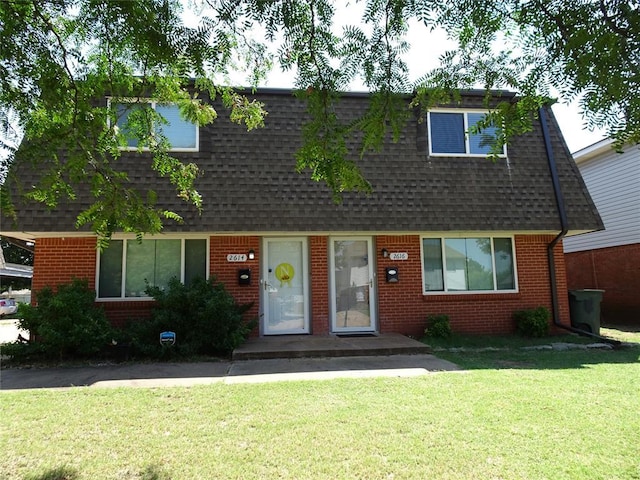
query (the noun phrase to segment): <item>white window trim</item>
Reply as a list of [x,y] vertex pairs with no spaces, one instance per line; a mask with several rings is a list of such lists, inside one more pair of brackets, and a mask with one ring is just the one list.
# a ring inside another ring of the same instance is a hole
[[[123,241],[122,264],[122,276],[119,297],[99,297],[100,268],[101,252],[96,255],[95,283],[96,301],[103,302],[117,302],[148,301],[154,301],[153,297],[146,296],[140,297],[125,297],[126,271],[127,245],[129,241],[136,241],[135,238],[131,238],[127,236],[122,237],[114,237],[112,240]],[[185,266],[185,240],[206,240],[205,271],[205,279],[208,280],[210,275],[210,237],[200,236],[189,236],[187,237],[173,238],[169,237],[165,238],[147,238],[147,240],[181,240],[181,249],[180,280],[184,284]]]
[[[136,97],[127,97],[121,98],[107,97],[107,108],[110,109],[112,101],[117,104],[132,103],[145,103],[150,104],[155,111],[157,105],[162,105],[164,104],[150,98]],[[199,152],[199,133],[200,129],[199,126],[194,124],[195,132],[195,147],[184,147],[176,148],[172,147],[167,151],[174,152]],[[119,149],[123,151],[138,151],[139,147],[125,146],[120,146]],[[142,147],[141,150],[146,152],[150,151],[149,147]],[[110,115],[108,118],[108,125],[110,126]],[[169,103],[166,105],[175,105],[175,103]]]
[[[492,235],[470,234],[465,236],[455,235],[421,235],[420,240],[421,272],[422,292],[424,296],[443,295],[472,295],[485,294],[490,295],[519,293],[519,288],[515,240],[514,235]],[[445,240],[455,238],[490,238],[494,289],[490,290],[462,290],[448,291],[446,277],[446,251]],[[441,242],[441,246],[443,281],[443,290],[435,291],[425,290],[425,277],[423,239],[439,239]],[[514,289],[497,290],[497,284],[494,245],[494,238],[510,238],[513,262]]]
[[[464,157],[487,158],[490,154],[480,154],[470,153],[470,148],[468,131],[469,127],[468,120],[468,114],[471,113],[487,114],[490,110],[482,109],[432,109],[427,112],[427,129],[429,149],[429,155],[435,157]],[[431,133],[431,112],[436,113],[452,113],[463,114],[464,133],[465,141],[465,153],[447,153],[433,152],[432,147],[433,143]],[[503,145],[503,154],[498,154],[498,158],[507,158],[507,152],[506,145]]]

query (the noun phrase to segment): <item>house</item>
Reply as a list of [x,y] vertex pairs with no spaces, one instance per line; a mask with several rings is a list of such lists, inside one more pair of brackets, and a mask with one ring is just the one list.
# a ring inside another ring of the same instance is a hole
[[2,290],[4,282],[14,278],[29,280],[32,278],[33,272],[33,268],[32,266],[6,262],[3,250],[0,246],[0,291]]
[[627,145],[622,153],[617,153],[613,148],[611,140],[603,140],[575,153],[574,158],[604,222],[604,230],[566,238],[564,245],[569,289],[604,289],[601,307],[602,321],[611,324],[631,324],[640,325],[640,149],[639,145]]
[[[465,136],[465,129],[483,115],[483,92],[463,92],[462,103],[414,114],[396,143],[388,141],[382,150],[360,158],[354,141],[352,156],[374,188],[370,195],[346,193],[341,204],[334,203],[326,187],[294,171],[294,156],[301,143],[301,126],[306,116],[306,105],[289,91],[262,89],[251,95],[264,102],[269,113],[265,128],[249,132],[223,118],[200,130],[176,119],[177,157],[197,160],[205,171],[196,186],[203,196],[203,214],[176,199],[174,189],[164,181],[158,182],[143,160],[145,153],[125,152],[119,162],[128,169],[131,180],[155,186],[160,204],[183,215],[184,224],[169,223],[160,235],[137,242],[131,235],[117,234],[106,251],[98,253],[94,235],[74,228],[76,205],[62,205],[54,215],[36,203],[16,205],[19,221],[6,235],[36,241],[33,290],[84,277],[97,292],[97,299],[115,324],[148,315],[151,303],[144,295],[145,280],[162,286],[174,274],[186,282],[197,275],[216,276],[240,302],[256,302],[250,313],[260,319],[255,335],[381,333],[423,334],[428,314],[448,314],[454,331],[489,334],[513,332],[512,312],[543,305],[554,311],[557,323],[570,324],[565,269],[561,240],[564,233],[578,233],[602,229],[601,221],[549,108],[544,110],[545,125],[536,119],[533,131],[516,139],[495,162],[487,159],[488,149],[477,135]],[[345,121],[367,108],[367,94],[345,93],[336,108]],[[22,179],[31,179],[26,163],[17,165]],[[496,94],[496,100],[511,100],[513,96]]]

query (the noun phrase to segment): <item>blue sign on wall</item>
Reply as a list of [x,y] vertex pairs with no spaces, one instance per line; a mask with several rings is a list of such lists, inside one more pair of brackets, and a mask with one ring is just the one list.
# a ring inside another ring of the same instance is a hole
[[171,331],[160,332],[160,341],[161,345],[171,346],[175,344],[176,338],[176,333]]

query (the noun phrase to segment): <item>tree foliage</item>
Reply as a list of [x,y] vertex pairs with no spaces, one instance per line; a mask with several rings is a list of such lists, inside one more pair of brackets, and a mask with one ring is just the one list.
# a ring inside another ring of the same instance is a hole
[[[506,89],[517,93],[517,101],[499,103],[476,128],[499,125],[499,149],[514,136],[529,129],[538,109],[558,93],[566,100],[579,100],[588,126],[608,129],[619,147],[640,142],[640,7],[637,2],[617,0],[361,0],[361,17],[349,19],[340,29],[336,24],[337,2],[329,0],[35,0],[2,0],[0,6],[0,125],[5,138],[11,139],[17,124],[25,136],[19,155],[37,164],[42,172],[40,184],[26,192],[31,198],[53,207],[65,198],[76,199],[78,183],[88,185],[95,202],[78,216],[78,226],[87,224],[104,238],[116,231],[159,232],[165,219],[181,220],[176,214],[157,207],[155,192],[137,190],[116,163],[124,138],[114,127],[117,113],[99,98],[151,97],[160,102],[179,104],[182,115],[202,126],[213,122],[218,114],[208,99],[220,97],[232,120],[251,128],[261,127],[266,114],[264,106],[230,88],[229,74],[237,70],[246,71],[250,85],[259,85],[276,60],[283,70],[292,72],[299,95],[307,102],[310,121],[303,127],[303,145],[295,160],[295,169],[327,184],[337,202],[343,190],[371,191],[346,147],[348,139],[355,135],[362,139],[361,153],[380,148],[385,138],[398,136],[409,113],[405,97],[413,98],[412,106],[425,110],[436,104],[456,102],[459,89],[480,88],[489,91]],[[194,187],[199,167],[169,155],[167,141],[149,127],[150,117],[139,116],[129,127],[152,153],[149,165],[175,185],[178,196],[202,209],[200,196]],[[424,49],[430,48],[429,31],[443,27],[457,47],[442,55],[439,65],[419,79],[411,79],[405,60],[409,24],[424,31]],[[369,111],[357,120],[341,118],[336,107],[340,94],[357,80],[372,92]],[[180,13],[184,5],[196,12],[197,23],[186,23]],[[0,194],[6,213],[8,197]]]

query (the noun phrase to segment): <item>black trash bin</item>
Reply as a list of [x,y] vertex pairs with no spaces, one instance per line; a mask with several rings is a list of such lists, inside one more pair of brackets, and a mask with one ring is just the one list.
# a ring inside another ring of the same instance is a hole
[[572,326],[598,335],[600,334],[600,304],[605,290],[591,289],[582,289],[580,290],[570,290],[569,295],[570,317]]

